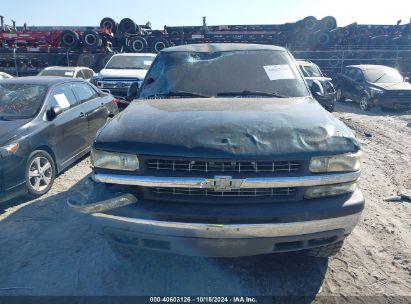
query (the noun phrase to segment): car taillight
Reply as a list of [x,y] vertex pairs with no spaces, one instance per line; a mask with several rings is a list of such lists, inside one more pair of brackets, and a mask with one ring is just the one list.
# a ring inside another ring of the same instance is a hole
[[118,98],[114,98],[113,100],[116,105],[118,105],[119,101],[119,99]]

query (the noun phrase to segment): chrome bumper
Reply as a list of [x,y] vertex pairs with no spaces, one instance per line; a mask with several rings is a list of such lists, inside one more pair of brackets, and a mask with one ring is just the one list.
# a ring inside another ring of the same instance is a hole
[[108,227],[116,226],[124,224],[128,230],[135,231],[152,235],[161,235],[177,237],[213,238],[217,239],[222,238],[227,239],[279,237],[300,235],[327,231],[339,229],[343,229],[346,234],[350,233],[358,223],[361,213],[357,213],[352,215],[342,217],[302,222],[264,224],[230,224],[224,225],[196,223],[170,222],[140,219],[116,216],[102,213],[94,213],[93,216],[101,221],[106,222]]
[[[289,177],[250,178],[240,179],[230,179],[233,185],[233,188],[269,188],[292,187],[301,187],[327,185],[341,183],[351,182],[357,180],[360,176],[360,171],[356,172],[318,175]],[[172,188],[176,187],[195,188],[214,188],[214,179],[183,177],[158,177],[148,176],[126,175],[111,174],[103,173],[96,173],[91,176],[95,182],[114,184],[125,185],[148,187],[164,187]]]

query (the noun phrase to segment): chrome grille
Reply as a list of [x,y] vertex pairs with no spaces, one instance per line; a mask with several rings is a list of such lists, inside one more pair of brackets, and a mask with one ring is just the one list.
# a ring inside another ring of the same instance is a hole
[[148,159],[146,164],[149,170],[179,172],[205,172],[244,173],[295,173],[301,171],[302,163],[298,161],[219,161],[208,161],[186,160],[175,160],[153,159]]
[[156,195],[173,196],[181,196],[204,197],[269,197],[290,197],[295,196],[297,189],[295,188],[272,188],[256,189],[258,188],[250,189],[235,189],[228,191],[219,191],[211,189],[180,188],[157,188],[151,188],[152,193]]

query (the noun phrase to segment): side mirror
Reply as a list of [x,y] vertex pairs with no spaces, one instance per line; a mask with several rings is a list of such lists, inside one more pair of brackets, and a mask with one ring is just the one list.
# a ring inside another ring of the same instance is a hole
[[138,92],[140,87],[140,83],[138,82],[133,82],[130,86],[128,90],[126,99],[127,101],[131,101],[137,98]]
[[55,107],[51,107],[48,111],[47,109],[46,116],[49,121],[50,121],[54,120],[56,117],[62,113],[62,108],[59,106],[53,106]]
[[321,84],[318,80],[314,80],[310,87],[310,90],[313,96],[315,97],[320,96],[320,97],[324,95],[324,90],[322,85]]
[[106,93],[111,94],[111,90],[107,89],[99,89],[103,92]]
[[410,78],[409,77],[405,77],[404,80],[404,82],[410,82]]

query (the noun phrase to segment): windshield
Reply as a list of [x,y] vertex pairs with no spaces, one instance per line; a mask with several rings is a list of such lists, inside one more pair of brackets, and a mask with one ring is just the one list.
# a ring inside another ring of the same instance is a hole
[[40,72],[38,76],[48,76],[65,77],[73,77],[74,75],[74,71],[72,70],[44,70]]
[[322,75],[319,69],[316,65],[299,65],[304,77],[322,77]]
[[154,59],[154,57],[148,56],[113,56],[107,64],[105,68],[108,69],[135,69],[148,70],[150,67]]
[[294,63],[288,53],[283,51],[269,51],[237,51],[208,53],[186,52],[179,52],[161,53],[157,58],[147,76],[141,91],[140,98],[144,98],[167,94],[173,92],[170,96],[182,95],[190,98],[194,95],[210,97],[214,96],[245,95],[289,97],[298,97],[310,95]]
[[365,76],[366,80],[371,83],[400,83],[404,81],[403,78],[400,73],[396,70],[392,68],[384,68],[382,69],[371,69],[365,70],[363,71]]
[[47,91],[47,86],[42,85],[24,84],[12,84],[0,84],[0,118],[9,119],[29,118],[34,116],[38,111],[42,104]]

